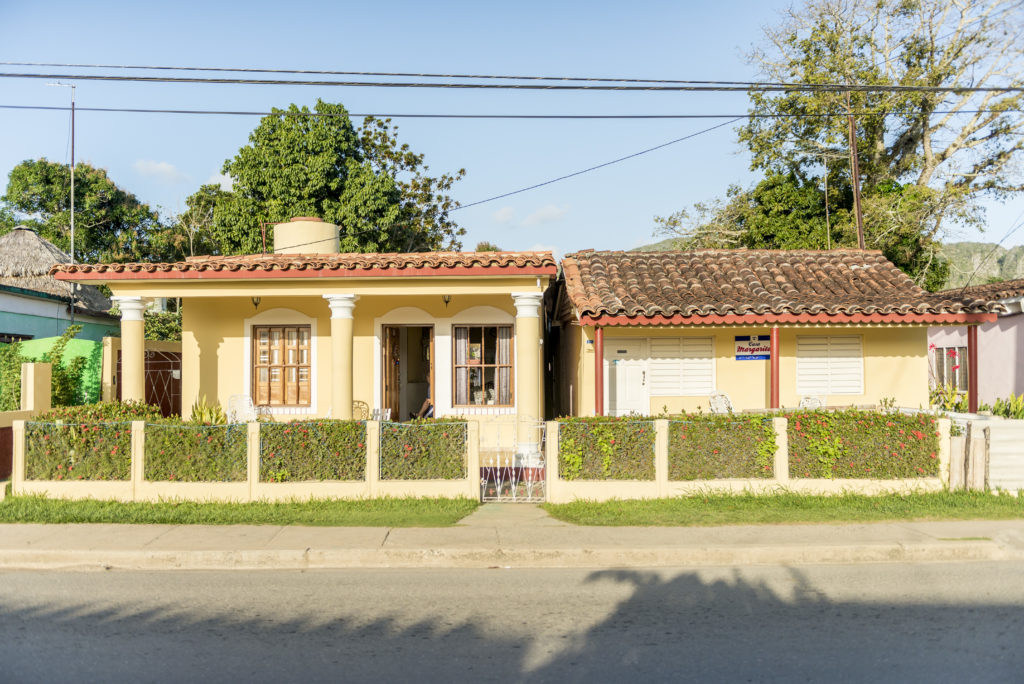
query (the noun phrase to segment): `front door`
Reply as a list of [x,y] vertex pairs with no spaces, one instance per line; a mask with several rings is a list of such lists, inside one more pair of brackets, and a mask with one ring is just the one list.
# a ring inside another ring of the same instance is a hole
[[433,400],[433,326],[405,326],[385,325],[382,329],[382,407],[392,421],[401,421],[421,414],[432,415],[432,411],[426,411],[428,397]]
[[382,347],[383,355],[383,387],[382,408],[390,411],[390,418],[396,421],[400,420],[400,388],[401,366],[401,329],[397,326],[383,326],[383,343]]
[[649,392],[647,382],[647,356],[645,348],[645,340],[636,340],[607,338],[604,346],[605,368],[605,404],[608,408],[606,413],[611,416],[621,416],[633,414],[645,415],[649,413]]

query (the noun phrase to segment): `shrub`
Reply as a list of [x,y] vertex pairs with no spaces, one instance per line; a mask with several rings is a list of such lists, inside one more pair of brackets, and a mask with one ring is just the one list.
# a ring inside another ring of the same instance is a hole
[[21,365],[29,359],[22,355],[20,343],[16,341],[0,348],[0,411],[14,411],[20,409],[21,393]]
[[131,457],[131,426],[129,422],[113,423],[73,423],[31,422],[26,425],[26,478],[30,480],[129,480]]
[[771,419],[763,416],[746,417],[735,415],[705,415],[701,414],[670,421],[668,433],[668,474],[670,480],[705,480],[725,478],[769,478],[773,476],[774,460],[776,448],[775,430]]
[[461,479],[467,477],[467,447],[468,425],[463,420],[442,419],[420,419],[405,423],[381,423],[380,452],[381,480],[393,480]]
[[345,480],[365,480],[366,460],[366,425],[364,421],[317,420],[288,423],[263,423],[260,427],[260,480],[266,482]]
[[245,481],[247,477],[247,424],[217,425],[195,425],[171,419],[166,419],[157,423],[147,423],[145,431],[145,480],[154,481],[214,482],[221,481]]
[[655,476],[654,450],[655,434],[653,420],[628,417],[576,417],[559,419],[559,476],[566,480],[653,480]]
[[153,421],[162,419],[159,407],[132,400],[128,401],[111,401],[75,406],[65,406],[55,408],[37,417],[35,421],[40,422],[91,423],[125,422],[136,420]]
[[858,478],[889,479],[937,476],[939,471],[938,453],[939,443],[935,418],[925,415],[907,415],[850,409],[843,411],[796,411],[788,415],[789,462],[790,476],[796,478]]

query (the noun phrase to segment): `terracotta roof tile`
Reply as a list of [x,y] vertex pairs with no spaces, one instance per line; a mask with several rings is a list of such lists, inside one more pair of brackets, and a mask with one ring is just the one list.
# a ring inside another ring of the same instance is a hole
[[1000,310],[989,302],[942,293],[927,293],[877,251],[839,250],[826,251],[716,250],[635,252],[589,250],[567,255],[563,262],[566,291],[579,317],[624,317],[628,319],[728,316],[827,315],[985,314]]
[[983,284],[960,288],[955,288],[938,293],[949,297],[968,298],[991,301],[1015,298],[1024,296],[1024,279],[1017,279],[1002,282]]
[[354,273],[365,270],[367,276],[378,274],[382,271],[398,271],[393,275],[402,275],[401,271],[435,271],[439,274],[469,268],[506,272],[510,269],[525,268],[541,269],[553,275],[556,271],[556,264],[551,252],[428,252],[424,253],[401,253],[287,254],[191,257],[182,262],[168,263],[80,264],[59,264],[53,267],[50,274],[107,274],[130,278],[135,274],[150,278],[165,274],[171,277],[178,273],[197,274],[231,272],[272,272],[286,278],[288,272],[327,271]]

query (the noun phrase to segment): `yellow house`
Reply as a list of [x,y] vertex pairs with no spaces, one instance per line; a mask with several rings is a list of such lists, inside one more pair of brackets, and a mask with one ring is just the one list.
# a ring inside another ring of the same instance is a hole
[[[651,252],[587,251],[567,255],[551,306],[558,339],[557,370],[552,393],[557,413],[572,415],[619,415],[708,410],[711,395],[724,394],[735,410],[795,407],[800,404],[834,406],[877,404],[887,398],[904,407],[928,406],[928,325],[968,325],[969,339],[976,339],[976,325],[996,319],[992,303],[925,292],[877,251],[838,250],[824,251],[714,250]],[[977,363],[977,344],[970,356]]]
[[435,416],[518,416],[540,421],[543,415],[541,387],[542,297],[557,272],[553,256],[546,252],[367,254],[338,254],[338,227],[314,218],[297,218],[275,226],[273,254],[190,258],[181,263],[62,265],[55,268],[57,279],[109,286],[121,311],[123,399],[143,399],[143,297],[176,297],[182,299],[182,404],[184,416],[203,397],[224,407],[254,406],[278,420],[367,417],[369,411],[401,421],[431,405]]

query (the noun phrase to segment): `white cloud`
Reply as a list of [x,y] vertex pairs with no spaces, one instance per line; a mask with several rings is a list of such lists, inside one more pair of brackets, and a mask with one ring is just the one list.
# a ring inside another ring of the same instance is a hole
[[491,216],[496,223],[503,224],[511,223],[515,215],[515,210],[513,207],[507,206],[499,209]]
[[174,165],[167,162],[161,162],[150,160],[137,160],[134,164],[135,171],[143,176],[154,178],[161,182],[168,184],[176,184],[186,182],[190,179],[188,176],[176,168]]
[[221,173],[214,173],[207,179],[206,184],[214,184],[219,185],[222,190],[229,191],[233,190],[233,180],[229,175]]
[[522,226],[527,227],[537,226],[542,224],[560,220],[568,211],[568,206],[559,207],[554,205],[549,204],[544,206],[530,214],[523,220]]

